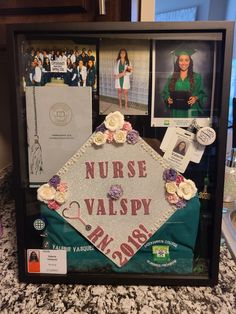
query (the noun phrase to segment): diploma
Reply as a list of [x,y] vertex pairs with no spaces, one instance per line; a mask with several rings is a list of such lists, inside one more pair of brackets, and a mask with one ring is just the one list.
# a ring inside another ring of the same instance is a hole
[[56,87],[46,87],[26,87],[27,132],[28,144],[28,154],[29,182],[31,187],[37,186],[49,180],[68,159],[86,140],[92,132],[92,91],[90,87],[79,88],[75,87],[60,86]]

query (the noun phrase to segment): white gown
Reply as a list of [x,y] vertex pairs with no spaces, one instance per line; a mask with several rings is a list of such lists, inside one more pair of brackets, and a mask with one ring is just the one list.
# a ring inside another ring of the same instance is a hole
[[[132,74],[132,70],[131,72],[126,72],[125,76],[124,77],[123,89],[130,89],[130,75]],[[115,65],[114,68],[114,75],[118,75],[119,74],[119,70],[120,60],[118,60]],[[119,79],[115,79],[115,88],[117,89],[121,88],[120,83],[120,79],[118,78]],[[128,66],[126,64],[125,66],[125,70]],[[128,65],[131,67],[132,67],[131,63]]]

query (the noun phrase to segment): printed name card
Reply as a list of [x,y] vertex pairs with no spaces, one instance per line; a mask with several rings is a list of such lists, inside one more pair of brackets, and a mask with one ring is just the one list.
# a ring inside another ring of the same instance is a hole
[[38,199],[47,203],[49,208],[53,209],[95,246],[99,250],[114,262],[117,266],[121,267],[127,263],[134,255],[173,213],[176,209],[165,199],[165,182],[163,178],[163,172],[166,167],[165,162],[145,141],[140,138],[137,131],[133,130],[130,124],[122,120],[118,127],[115,114],[123,116],[119,113],[114,113],[107,116],[106,120],[79,150],[59,171],[48,183],[40,187],[38,191]]
[[66,250],[45,250],[33,249],[29,249],[27,250],[28,272],[30,273],[59,274],[66,274],[67,272],[67,259]]

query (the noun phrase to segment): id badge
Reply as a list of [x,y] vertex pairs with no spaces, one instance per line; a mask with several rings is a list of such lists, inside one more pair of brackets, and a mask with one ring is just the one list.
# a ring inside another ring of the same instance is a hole
[[205,146],[200,144],[196,139],[196,135],[191,132],[185,130],[181,128],[177,128],[169,127],[167,129],[161,144],[160,149],[164,152],[166,152],[168,149],[171,142],[175,140],[176,142],[178,137],[177,133],[181,133],[182,131],[190,133],[194,135],[194,136],[190,138],[193,138],[193,146],[191,158],[190,162],[191,161],[195,163],[199,163],[200,162],[204,152],[205,148]]
[[163,158],[167,160],[170,165],[171,166],[175,169],[181,173],[184,173],[190,161],[191,161],[196,149],[194,145],[195,141],[195,134],[193,133],[180,128],[176,128],[171,140],[169,143],[168,147],[165,152]]

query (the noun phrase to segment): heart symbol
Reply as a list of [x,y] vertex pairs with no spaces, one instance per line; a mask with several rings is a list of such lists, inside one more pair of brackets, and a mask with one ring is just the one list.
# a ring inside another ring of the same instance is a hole
[[[80,219],[80,206],[78,202],[74,201],[73,201],[69,204],[69,208],[64,208],[62,212],[62,216],[67,219],[78,219],[76,220]],[[70,217],[69,212],[72,208],[74,204],[75,205],[74,208],[77,208],[77,216],[71,216]],[[67,214],[65,213],[68,212]]]

